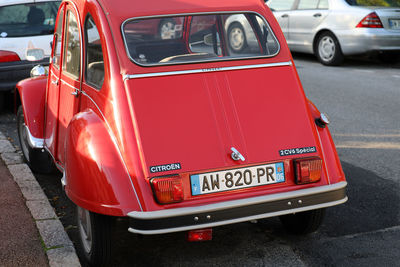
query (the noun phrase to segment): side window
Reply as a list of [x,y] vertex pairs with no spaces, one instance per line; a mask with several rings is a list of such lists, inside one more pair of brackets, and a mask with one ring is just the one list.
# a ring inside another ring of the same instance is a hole
[[300,0],[298,7],[299,10],[310,9],[317,9],[318,4],[318,0]]
[[69,9],[67,13],[66,24],[65,37],[64,42],[65,46],[64,53],[63,66],[63,70],[65,71],[77,79],[79,77],[80,67],[80,40],[78,24],[76,19],[73,13]]
[[53,58],[53,65],[58,69],[59,69],[61,56],[62,35],[62,26],[64,14],[64,10],[61,10],[60,14],[58,19],[56,32],[55,35],[55,42]]
[[271,9],[272,11],[276,11],[291,10],[293,5],[295,1],[296,0],[269,0],[267,3],[267,4]]
[[318,9],[328,9],[329,7],[329,5],[328,0],[320,0],[318,5]]
[[86,49],[85,74],[85,78],[87,83],[92,85],[97,88],[101,88],[104,80],[104,64],[103,55],[100,38],[100,35],[92,17],[89,14],[85,22],[85,41]]

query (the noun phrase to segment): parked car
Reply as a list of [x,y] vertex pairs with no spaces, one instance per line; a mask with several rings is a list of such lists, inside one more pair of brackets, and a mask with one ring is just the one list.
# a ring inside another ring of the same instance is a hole
[[345,56],[373,53],[380,53],[382,60],[393,61],[400,58],[400,0],[372,0],[368,1],[362,0],[269,0],[267,4],[273,12],[281,27],[291,51],[309,53],[313,53],[323,65],[340,65]]
[[[38,64],[48,65],[51,51],[51,43],[54,30],[54,23],[60,1],[54,0],[39,1],[29,0],[8,0],[6,1],[0,1],[0,99],[4,92],[10,92],[14,90],[17,82],[28,77],[32,67]],[[2,104],[0,102],[0,109]]]
[[[77,206],[77,220],[83,253],[88,261],[95,266],[108,261],[111,251],[112,222],[117,217],[129,220],[129,232],[146,235],[187,231],[189,241],[210,240],[213,227],[279,215],[284,226],[290,232],[304,234],[317,230],[323,220],[324,208],[344,203],[347,199],[345,177],[327,126],[328,120],[305,96],[292,59],[280,28],[269,9],[259,0],[231,1],[202,1],[194,3],[188,0],[178,2],[126,0],[71,0],[62,2],[56,22],[51,63],[48,76],[37,76],[17,83],[18,97],[21,104],[17,114],[18,133],[24,157],[33,170],[39,172],[51,171],[54,163],[63,174],[62,183],[68,196]],[[258,42],[257,49],[236,53],[229,44],[226,24],[232,16],[241,16]],[[148,38],[148,32],[141,34],[136,30],[161,19],[184,22],[169,39]],[[37,66],[32,73],[42,69]]]
[[[252,22],[242,14],[237,15],[232,15],[227,18],[225,24],[225,30],[227,33],[228,44],[233,53],[242,53],[247,51],[245,50],[255,50],[259,49],[259,42],[251,24]],[[261,35],[265,35],[267,42],[267,49],[277,50],[277,47],[272,47],[277,44],[273,39],[273,35],[268,35],[268,31],[264,32],[264,28],[261,26]],[[257,19],[257,24],[263,25],[263,23],[259,16]]]

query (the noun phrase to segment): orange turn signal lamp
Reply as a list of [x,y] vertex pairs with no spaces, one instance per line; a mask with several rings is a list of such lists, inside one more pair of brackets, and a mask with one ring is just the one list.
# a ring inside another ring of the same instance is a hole
[[298,159],[294,160],[295,172],[295,180],[296,184],[303,184],[312,183],[320,181],[321,177],[322,165],[322,161],[321,159],[317,157],[312,157],[314,158],[310,158]]
[[183,201],[184,196],[182,180],[180,176],[177,175],[175,176],[159,177],[153,178],[150,180],[153,190],[156,199],[159,204],[167,204],[179,202]]

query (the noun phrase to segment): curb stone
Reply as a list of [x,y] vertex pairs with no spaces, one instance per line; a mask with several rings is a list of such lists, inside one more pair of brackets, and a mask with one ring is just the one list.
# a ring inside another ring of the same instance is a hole
[[23,161],[21,153],[18,153],[11,143],[7,139],[4,134],[0,130],[0,156],[5,163],[14,180],[18,185],[25,199],[25,203],[36,223],[36,226],[43,241],[50,267],[67,266],[81,266],[72,242],[69,238],[62,224],[56,215],[47,198],[28,166]]

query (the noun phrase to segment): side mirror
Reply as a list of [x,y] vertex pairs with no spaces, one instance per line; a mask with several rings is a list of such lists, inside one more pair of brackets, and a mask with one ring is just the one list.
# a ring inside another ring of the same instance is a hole
[[43,59],[44,59],[45,55],[44,56],[44,51],[43,49],[35,48],[31,48],[26,51],[26,59],[29,61],[39,61]]
[[30,73],[30,77],[34,78],[35,77],[43,76],[47,76],[48,72],[46,68],[41,65],[36,65],[38,66],[33,67]]

